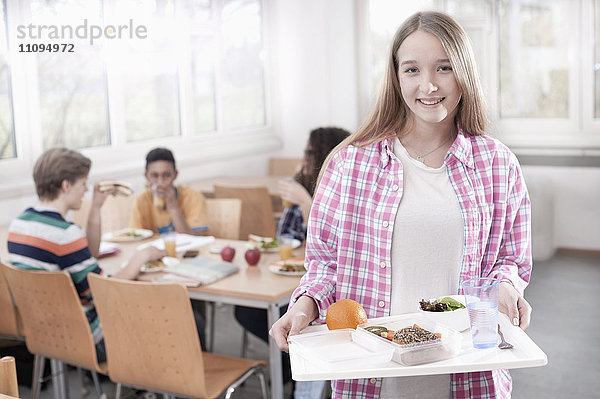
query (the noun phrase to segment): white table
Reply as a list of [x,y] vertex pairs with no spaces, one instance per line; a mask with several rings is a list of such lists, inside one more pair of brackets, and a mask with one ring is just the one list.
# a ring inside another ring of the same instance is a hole
[[[294,345],[290,345],[290,356],[293,379],[298,381],[315,380],[326,380],[426,375],[483,371],[497,369],[508,369],[543,366],[547,364],[547,356],[531,339],[524,331],[517,327],[512,326],[504,315],[499,315],[499,321],[506,340],[514,345],[513,349],[500,350],[499,348],[481,349],[473,348],[469,330],[462,332],[462,346],[459,355],[451,359],[415,366],[404,366],[398,363],[391,361],[382,364],[369,366],[354,365],[343,368],[327,369],[318,365],[299,354]],[[303,333],[327,330],[325,325],[307,327]]]

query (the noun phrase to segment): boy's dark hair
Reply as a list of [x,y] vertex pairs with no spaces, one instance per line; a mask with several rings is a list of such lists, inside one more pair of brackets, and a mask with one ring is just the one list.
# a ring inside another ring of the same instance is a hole
[[80,153],[76,151],[65,148],[52,148],[44,152],[38,159],[34,167],[33,174],[37,194],[40,200],[44,200],[51,201],[57,198],[60,191],[62,182],[66,180],[72,183],[81,178],[87,177],[91,166],[91,160]]
[[306,161],[309,166],[310,172],[305,174],[303,169],[295,176],[295,180],[299,183],[313,196],[318,176],[320,171],[327,156],[338,144],[349,136],[351,133],[344,129],[335,127],[324,127],[311,130],[305,152]]
[[170,162],[176,171],[176,166],[174,157],[172,152],[168,149],[159,147],[160,148],[155,148],[148,153],[146,157],[146,171],[150,163],[157,161],[165,161]]

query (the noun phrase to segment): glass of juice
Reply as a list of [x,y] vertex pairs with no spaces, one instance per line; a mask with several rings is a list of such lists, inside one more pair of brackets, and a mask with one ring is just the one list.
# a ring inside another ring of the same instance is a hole
[[168,232],[162,236],[164,241],[165,249],[169,257],[177,257],[176,250],[176,240],[177,234],[174,232]]
[[280,236],[279,238],[278,236],[279,249],[280,257],[282,261],[284,261],[292,257],[293,245],[292,247],[293,241],[293,239],[289,237],[284,236]]

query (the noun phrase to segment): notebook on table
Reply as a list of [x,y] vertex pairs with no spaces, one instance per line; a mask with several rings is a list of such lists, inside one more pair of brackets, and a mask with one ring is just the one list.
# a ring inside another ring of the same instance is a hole
[[239,271],[239,268],[233,264],[214,259],[199,257],[188,258],[176,265],[168,267],[164,271],[194,280],[199,281],[201,285],[209,284]]

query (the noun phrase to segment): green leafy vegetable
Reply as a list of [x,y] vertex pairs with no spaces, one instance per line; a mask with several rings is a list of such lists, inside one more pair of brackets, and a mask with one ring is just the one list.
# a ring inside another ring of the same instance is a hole
[[449,308],[449,309],[445,311],[450,311],[465,308],[463,304],[456,300],[450,297],[441,297],[437,298],[437,301],[441,303],[445,303]]

